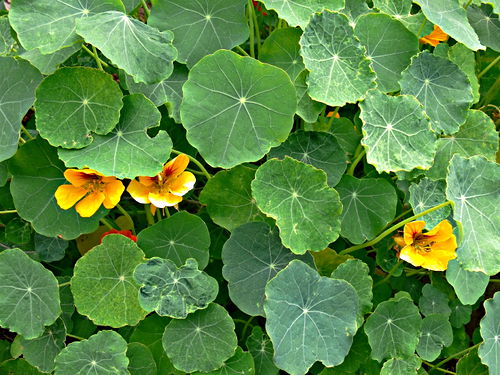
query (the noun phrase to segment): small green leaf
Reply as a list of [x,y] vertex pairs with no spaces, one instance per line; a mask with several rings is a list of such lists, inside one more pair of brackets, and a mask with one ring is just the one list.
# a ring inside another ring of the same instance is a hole
[[327,131],[335,136],[339,144],[349,158],[355,153],[356,148],[359,144],[362,137],[356,130],[354,125],[351,120],[345,117],[340,117],[342,118],[332,120],[332,127]]
[[297,109],[296,114],[300,116],[305,122],[311,123],[315,123],[317,121],[319,114],[324,110],[325,104],[312,100],[308,93],[307,79],[309,74],[308,70],[303,70],[297,77],[294,82],[295,87],[297,95]]
[[451,311],[450,320],[451,325],[456,328],[460,328],[466,324],[471,320],[472,306],[468,305],[464,305],[457,299],[451,301],[450,304]]
[[420,338],[416,351],[422,359],[429,361],[433,361],[437,359],[443,347],[447,347],[451,345],[453,341],[453,333],[452,328],[448,319],[448,315],[438,314],[433,314],[426,317],[422,320],[422,326]]
[[340,230],[340,217],[342,206],[337,191],[327,185],[327,177],[325,172],[286,156],[284,160],[272,159],[261,165],[257,171],[255,179],[252,183],[252,192],[257,204],[261,211],[275,219],[280,230],[280,237],[284,246],[290,248],[295,254],[304,254],[307,250],[321,251],[338,238]]
[[144,254],[133,241],[122,235],[107,235],[102,239],[102,244],[95,247],[78,260],[74,268],[74,274],[71,280],[71,290],[73,294],[75,306],[80,314],[87,316],[97,325],[102,325],[114,327],[120,327],[126,325],[135,325],[146,316],[147,312],[140,307],[138,297],[139,287],[133,279],[133,270],[144,260]]
[[493,298],[488,299],[484,302],[485,314],[480,323],[480,328],[481,336],[484,341],[478,348],[478,353],[482,363],[486,364],[489,368],[490,374],[497,374],[500,370],[500,339],[499,341],[500,333],[500,292],[496,292]]
[[252,356],[249,352],[245,352],[239,347],[238,347],[233,357],[229,358],[223,365],[221,368],[207,373],[207,372],[201,373],[197,372],[192,375],[255,375],[255,369],[254,360]]
[[52,262],[60,260],[64,258],[65,252],[69,245],[69,242],[65,240],[58,237],[46,237],[39,234],[35,232],[34,239],[34,247],[41,261],[48,262]]
[[[412,207],[414,214],[418,214],[424,211],[443,203],[447,201],[445,191],[446,187],[446,183],[440,180],[436,181],[427,178],[423,178],[418,184],[412,183],[409,188],[410,196],[409,201]],[[451,209],[448,205],[421,217],[418,219],[426,222],[425,228],[429,230],[433,229],[440,222],[448,217],[451,213]]]
[[157,369],[155,361],[153,356],[151,352],[147,346],[143,344],[136,342],[132,342],[127,345],[127,352],[126,354],[129,360],[128,369],[131,375],[157,375]]
[[0,326],[20,334],[27,340],[36,338],[43,334],[45,326],[53,324],[61,312],[58,284],[53,274],[39,263],[33,260],[20,249],[8,249],[0,252],[0,298]]
[[451,47],[448,51],[448,58],[460,68],[467,76],[471,84],[473,92],[473,103],[478,102],[480,98],[479,89],[479,84],[478,79],[476,73],[476,63],[475,56],[474,52],[469,49],[464,45],[459,42]]
[[31,225],[27,222],[23,220],[18,217],[16,217],[9,221],[5,227],[5,238],[6,240],[15,244],[28,244],[31,240],[32,234],[32,230]]
[[445,293],[441,292],[441,291],[430,284],[425,284],[422,290],[422,295],[419,300],[419,307],[421,312],[424,316],[428,316],[434,314],[442,314],[448,317],[451,313],[451,310],[448,305],[448,299]]
[[246,343],[247,348],[254,358],[255,370],[255,375],[278,375],[279,369],[275,365],[273,361],[274,350],[270,339],[260,326],[255,326],[252,330],[251,335],[247,338]]
[[413,355],[408,357],[402,358],[392,358],[385,362],[380,372],[380,375],[417,375],[417,371],[421,365],[421,360],[417,356]]
[[484,293],[489,282],[489,276],[481,272],[474,272],[465,270],[463,266],[456,260],[452,260],[448,263],[448,267],[446,271],[446,279],[453,287],[457,296],[463,304],[470,305],[474,304]]

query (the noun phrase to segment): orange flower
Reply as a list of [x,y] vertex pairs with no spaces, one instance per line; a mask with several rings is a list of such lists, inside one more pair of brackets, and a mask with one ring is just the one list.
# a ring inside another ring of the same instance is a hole
[[180,154],[165,165],[161,173],[153,177],[143,176],[139,176],[139,181],[133,179],[126,189],[137,202],[145,204],[152,203],[152,212],[157,208],[163,208],[169,206],[174,206],[183,200],[182,196],[192,189],[196,180],[194,175],[190,172],[184,172],[189,162],[188,156],[184,154]]
[[422,231],[425,225],[425,221],[416,221],[406,224],[404,228],[404,236],[400,236],[395,238],[396,243],[400,246],[404,246],[400,252],[400,258],[410,263],[415,266],[420,266],[427,269],[435,271],[443,271],[447,269],[449,260],[456,258],[456,252],[457,244],[451,224],[447,220],[443,220],[430,231],[423,233]]
[[435,25],[433,31],[429,34],[419,39],[420,44],[421,43],[425,43],[429,44],[433,46],[437,46],[440,42],[445,41],[448,39],[448,35],[444,32],[442,30],[439,26]]
[[113,177],[106,176],[92,169],[67,169],[64,173],[65,178],[72,184],[59,186],[55,193],[55,197],[58,204],[62,209],[67,210],[79,201],[75,208],[78,213],[83,217],[91,217],[99,208],[103,204],[108,209],[115,207],[118,203],[125,188],[121,181]]
[[135,242],[137,242],[137,238],[135,235],[134,236],[130,230],[122,230],[112,229],[102,234],[100,242],[102,243],[103,238],[108,235],[113,234],[119,234],[125,236],[129,238]]

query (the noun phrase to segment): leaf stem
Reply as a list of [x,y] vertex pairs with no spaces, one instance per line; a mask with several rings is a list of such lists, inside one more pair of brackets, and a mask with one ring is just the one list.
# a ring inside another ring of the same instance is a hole
[[461,351],[453,354],[441,361],[435,365],[431,365],[433,366],[428,370],[429,374],[435,369],[437,370],[437,368],[442,366],[442,365],[455,358],[463,355],[476,348],[483,343],[481,341],[480,343]]
[[88,340],[82,337],[78,336],[68,333],[66,333],[66,336],[69,337],[82,341],[83,340]]
[[238,46],[234,47],[242,54],[245,56],[250,56],[242,47]]
[[255,58],[255,49],[254,34],[255,30],[254,29],[253,14],[252,14],[254,9],[253,4],[251,0],[248,0],[247,5],[247,16],[249,24],[249,29],[250,33],[249,34],[249,38],[250,56],[254,58]]
[[[456,375],[456,373],[451,371],[436,367],[435,369],[439,371],[441,371],[445,373],[450,374]],[[432,363],[428,362],[429,361],[422,360],[422,362],[428,366],[433,366]]]
[[418,31],[417,36],[419,39],[420,37],[420,36],[424,29],[427,22],[427,18],[424,17],[424,19]]
[[102,224],[110,229],[117,229],[113,227],[111,223],[104,218],[101,218],[100,221]]
[[[198,166],[198,167],[201,171],[207,178],[207,179],[211,179],[212,177],[208,171],[205,168],[198,160],[191,156],[186,154],[186,155],[190,160],[192,162],[196,165]],[[183,154],[182,152],[172,149],[171,152],[176,154],[178,155]]]
[[244,339],[248,328],[250,324],[255,317],[253,316],[251,316],[246,322],[242,330],[242,334],[241,335],[242,339]]
[[145,209],[145,213],[148,224],[148,226],[151,226],[155,224],[155,221],[150,209],[151,205],[150,205],[146,208]]
[[141,0],[141,2],[144,12],[146,16],[146,18],[150,18],[149,17],[151,13],[149,8],[145,0]]
[[3,210],[5,211],[0,211],[0,214],[8,214],[17,213],[17,210]]
[[69,281],[67,282],[66,282],[59,284],[59,288],[60,288],[71,285],[71,282]]
[[478,105],[478,107],[484,106],[485,104],[489,104],[489,102],[494,95],[496,94],[498,86],[500,85],[500,77],[498,77],[495,82],[486,93],[483,97]]
[[161,210],[162,209],[158,208],[156,210],[156,218],[158,222],[162,220],[162,215]]
[[377,286],[382,284],[388,281],[393,274],[399,267],[402,262],[401,260],[397,260],[399,261],[392,267],[384,278],[373,285],[373,288],[377,287]]
[[393,220],[389,225],[391,225],[396,222],[400,219],[405,216],[409,213],[413,211],[413,209],[411,208],[403,212],[395,218]]
[[104,69],[101,62],[100,57],[99,59],[97,51],[95,47],[95,46],[92,45],[92,50],[95,57],[96,62],[99,69],[99,70],[104,71]]
[[188,168],[186,168],[186,171],[188,171],[194,174],[205,176],[203,173],[203,172]]
[[119,204],[117,204],[116,207],[130,222],[132,225],[132,233],[135,235],[134,221],[133,220],[129,213]]
[[[109,65],[100,59],[94,46],[92,46],[93,50],[92,52],[87,46],[83,45],[82,44],[82,48],[90,55],[95,59],[98,66],[99,67],[100,65],[100,70],[103,70],[102,66],[106,67],[109,67]],[[94,50],[95,52],[95,53],[93,52]]]
[[469,0],[464,6],[464,9],[467,9],[470,4],[471,4],[473,0]]
[[379,242],[394,231],[398,229],[408,223],[416,219],[426,215],[430,213],[448,205],[452,204],[452,201],[448,201],[443,203],[436,206],[430,208],[418,214],[412,216],[392,226],[383,232],[372,240],[358,245],[352,246],[340,252],[339,255],[344,255],[352,252],[357,250],[365,248],[369,246],[372,246]]
[[485,74],[500,61],[500,55],[499,55],[487,66],[477,75],[478,80],[479,79]]
[[[366,153],[366,151],[364,148],[355,158],[352,162],[346,173],[348,175],[353,176],[355,169],[360,161],[362,160]],[[357,147],[361,146],[362,148],[361,144]]]
[[489,282],[500,283],[500,279],[490,279]]
[[24,134],[31,140],[34,140],[35,139],[23,125],[21,125],[21,129]]

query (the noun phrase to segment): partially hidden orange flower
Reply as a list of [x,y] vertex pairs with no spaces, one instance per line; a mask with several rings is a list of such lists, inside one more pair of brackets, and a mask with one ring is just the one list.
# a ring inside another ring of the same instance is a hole
[[108,209],[115,207],[118,203],[122,194],[125,189],[121,181],[111,176],[106,176],[92,169],[68,169],[64,172],[64,176],[72,185],[63,185],[59,186],[55,193],[56,202],[62,209],[67,210],[76,204],[75,210],[83,217],[91,217],[99,208],[102,204]]
[[447,269],[449,260],[456,258],[456,254],[457,242],[451,225],[447,220],[443,220],[431,230],[427,232],[422,232],[426,221],[416,221],[406,224],[404,228],[404,235],[395,237],[395,242],[402,247],[399,257],[415,266],[420,266],[427,269],[435,271],[443,271]]
[[435,25],[433,31],[429,34],[419,39],[420,44],[421,43],[426,43],[431,45],[435,47],[441,42],[447,41],[448,37],[448,36],[439,26]]
[[127,237],[135,242],[137,242],[137,238],[135,235],[134,236],[130,230],[122,230],[112,229],[102,234],[100,243],[101,242],[102,243],[103,238],[108,235],[113,234],[119,234]]
[[161,173],[153,177],[145,176],[138,176],[139,181],[133,179],[126,189],[137,202],[145,204],[150,203],[153,213],[156,208],[162,208],[176,205],[182,201],[184,195],[193,188],[196,180],[194,175],[190,172],[185,171],[189,162],[189,157],[184,154],[180,154],[165,165]]

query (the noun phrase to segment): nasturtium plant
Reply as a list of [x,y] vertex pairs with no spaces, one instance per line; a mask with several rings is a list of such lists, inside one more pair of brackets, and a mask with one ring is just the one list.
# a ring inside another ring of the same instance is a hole
[[191,375],[498,375],[500,359],[498,306],[500,203],[499,139],[500,1],[493,0],[0,0],[0,375]]

